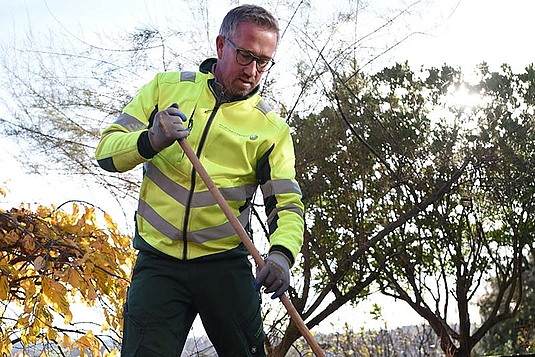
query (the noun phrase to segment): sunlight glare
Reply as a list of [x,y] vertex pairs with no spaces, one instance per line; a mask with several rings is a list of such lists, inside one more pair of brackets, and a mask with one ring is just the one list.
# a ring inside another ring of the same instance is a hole
[[447,98],[447,102],[453,106],[464,111],[472,109],[482,104],[483,101],[481,95],[472,91],[463,83],[462,85],[454,84],[449,86],[447,91],[448,95]]

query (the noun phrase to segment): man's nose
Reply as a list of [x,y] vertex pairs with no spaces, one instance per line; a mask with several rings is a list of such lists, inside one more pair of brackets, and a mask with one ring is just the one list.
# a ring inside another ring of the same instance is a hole
[[255,60],[254,60],[246,66],[244,70],[247,75],[251,77],[253,77],[257,75],[258,73],[257,65]]

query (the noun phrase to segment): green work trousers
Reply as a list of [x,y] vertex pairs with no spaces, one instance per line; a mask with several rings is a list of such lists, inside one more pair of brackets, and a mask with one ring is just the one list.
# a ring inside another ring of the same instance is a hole
[[199,315],[208,336],[220,357],[243,356],[256,357],[265,355],[264,345],[265,335],[262,323],[259,293],[254,288],[251,263],[244,248],[240,247],[233,251],[206,258],[184,261],[146,251],[140,251],[135,265],[124,311],[123,338],[121,352],[122,357],[180,357],[194,319]]

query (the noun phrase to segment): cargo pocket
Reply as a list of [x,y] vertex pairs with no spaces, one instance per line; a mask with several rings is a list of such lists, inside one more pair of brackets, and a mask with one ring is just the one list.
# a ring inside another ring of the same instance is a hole
[[262,318],[260,313],[258,312],[250,322],[242,324],[241,329],[246,341],[247,346],[247,356],[256,357],[261,357],[266,356],[264,347],[265,337],[265,333],[263,327],[263,323]]
[[128,309],[128,301],[123,310],[123,316],[124,320],[123,327],[123,338],[121,352],[121,357],[173,357],[180,356],[186,338],[180,339],[169,327],[167,323],[151,315],[147,311],[140,312],[139,316],[134,316]]
[[129,312],[128,307],[128,302],[126,302],[123,309],[123,336],[121,352],[121,357],[134,357],[138,351],[145,332],[145,328],[136,321],[134,319]]

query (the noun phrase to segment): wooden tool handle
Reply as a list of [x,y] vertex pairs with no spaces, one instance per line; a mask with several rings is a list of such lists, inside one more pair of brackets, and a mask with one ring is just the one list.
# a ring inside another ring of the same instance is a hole
[[[193,166],[211,193],[231,224],[253,258],[256,264],[261,268],[266,264],[241,224],[220,192],[187,141],[184,139],[178,141],[180,145],[191,162]],[[324,357],[325,354],[313,336],[297,311],[287,296],[284,294],[279,297],[288,313],[311,348],[314,354],[319,357]]]

